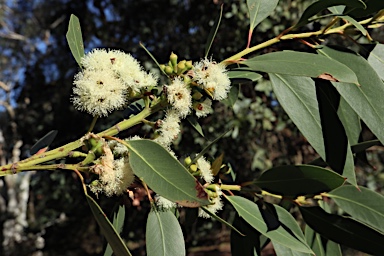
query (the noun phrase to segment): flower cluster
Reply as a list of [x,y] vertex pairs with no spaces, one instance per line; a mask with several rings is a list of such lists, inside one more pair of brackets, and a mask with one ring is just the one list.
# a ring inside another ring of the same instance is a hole
[[90,187],[91,191],[95,193],[104,192],[108,196],[119,195],[125,192],[129,186],[133,183],[134,179],[134,174],[130,165],[128,157],[128,149],[123,145],[115,141],[111,141],[108,143],[103,141],[102,149],[103,155],[100,159],[100,163],[95,165],[92,169],[94,173],[99,174],[99,179],[91,183]]
[[135,60],[132,56],[121,51],[100,49],[95,49],[84,56],[81,60],[81,64],[83,68],[75,77],[74,81],[73,96],[72,100],[76,109],[85,111],[95,116],[106,116],[114,110],[122,108],[127,102],[130,95],[139,92],[140,90],[157,84],[157,78],[153,74],[145,72],[136,59]]

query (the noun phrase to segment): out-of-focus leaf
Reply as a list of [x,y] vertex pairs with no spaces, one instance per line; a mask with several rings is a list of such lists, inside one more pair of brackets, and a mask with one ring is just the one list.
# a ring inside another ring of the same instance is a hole
[[204,134],[201,126],[198,122],[195,117],[191,116],[188,116],[187,119],[188,121],[197,132],[203,137],[204,137]]
[[273,52],[254,57],[242,62],[242,64],[246,65],[255,71],[261,71],[271,73],[299,76],[311,77],[315,78],[319,77],[334,81],[358,84],[358,81],[355,73],[347,66],[339,62],[318,54],[314,54],[294,51],[283,51],[279,52]]
[[325,147],[326,161],[331,168],[336,172],[346,177],[348,182],[355,186],[357,186],[354,168],[354,162],[352,153],[344,127],[336,112],[339,106],[340,100],[340,96],[337,91],[332,85],[331,82],[321,79],[315,79],[316,93],[318,102],[323,138]]
[[324,168],[308,165],[301,165],[293,166],[290,165],[286,166],[279,166],[266,171],[253,183],[262,189],[274,194],[290,197],[296,197],[302,195],[315,195],[324,192],[330,191],[340,186],[345,182],[345,178],[330,170]]
[[222,17],[223,9],[223,5],[221,5],[220,12],[214,23],[208,36],[207,42],[205,48],[205,57],[207,57],[209,53],[211,47],[213,43],[215,37],[219,28]]
[[257,25],[271,14],[276,7],[278,3],[279,0],[247,0],[247,4],[249,13],[250,22],[250,26],[248,38],[248,47],[249,45],[253,31]]
[[[125,217],[125,207],[123,206],[119,206],[117,210],[117,211],[114,212],[113,219],[113,223],[112,221],[113,226],[118,233],[121,233],[123,228]],[[108,244],[106,249],[104,253],[104,256],[111,256],[113,253],[113,251],[110,245]]]
[[148,256],[181,256],[186,255],[184,240],[183,234],[179,223],[175,216],[172,212],[168,211],[163,211],[151,210],[148,216],[146,228],[146,248]]
[[307,244],[311,247],[314,252],[316,256],[326,256],[325,251],[323,247],[323,244],[321,240],[321,236],[312,229],[307,225],[305,227],[305,236]]
[[334,14],[342,14],[346,6],[344,5],[340,5],[336,6],[333,6],[328,8],[329,11]]
[[384,235],[353,219],[327,213],[319,207],[300,207],[300,211],[305,221],[312,229],[326,238],[349,247],[374,255],[380,255],[384,250]]
[[360,0],[322,0],[313,3],[307,7],[307,8],[303,13],[300,19],[296,25],[294,27],[298,27],[306,24],[309,23],[309,19],[325,9],[335,6],[343,5],[352,7],[353,8],[365,8],[366,6],[364,2]]
[[245,235],[241,233],[238,229],[223,219],[218,216],[214,213],[210,211],[205,207],[204,206],[199,209],[201,209],[209,215],[214,219],[229,227],[231,229],[239,234],[239,235],[244,236],[245,236]]
[[347,6],[344,11],[345,14],[347,14],[352,17],[357,18],[365,17],[369,15],[384,9],[384,1],[378,0],[365,0],[366,8],[362,9],[363,8],[355,8],[351,6]]
[[233,224],[242,234],[245,234],[245,236],[240,235],[239,233],[232,230],[231,233],[231,254],[234,256],[241,256],[246,255],[252,256],[252,255],[256,256],[260,255],[261,248],[260,247],[260,233],[247,223],[244,219],[240,217],[236,214],[234,219]]
[[382,129],[382,125],[384,122],[384,104],[382,104],[382,100],[384,97],[384,84],[370,64],[362,57],[354,53],[338,51],[328,47],[323,47],[317,51],[346,65],[357,74],[360,86],[356,86],[351,84],[339,83],[333,83],[336,88],[341,95],[348,103],[378,138],[382,142],[384,142],[384,129]]
[[382,80],[384,80],[384,44],[377,44],[374,48],[370,53],[368,58],[368,62],[371,66],[377,73]]
[[256,204],[249,200],[239,196],[226,196],[227,200],[233,205],[240,217],[244,218],[245,221],[262,234],[269,238],[274,242],[279,243],[295,251],[307,253],[313,253],[311,249],[304,243],[300,241],[291,234],[281,227],[281,226],[275,230],[269,231],[267,226],[263,220],[259,208]]
[[186,169],[183,165],[159,144],[150,140],[132,140],[128,142],[129,154],[129,160],[134,173],[151,187],[155,192],[172,201],[187,207],[197,207],[210,204],[207,194],[202,186]]
[[245,68],[235,68],[237,69],[233,69],[227,72],[227,74],[230,79],[234,79],[236,81],[241,80],[247,80],[256,81],[262,78],[262,75],[253,71],[253,70]]
[[73,56],[80,67],[81,67],[81,59],[84,55],[84,48],[81,30],[80,24],[79,20],[75,15],[71,14],[67,33],[66,34],[66,38],[71,51]]
[[333,199],[339,207],[340,207],[354,218],[364,223],[366,223],[372,227],[379,230],[384,234],[384,196],[371,190],[364,187],[359,187],[359,190],[352,186],[342,186],[328,193],[327,192],[327,196]]
[[116,256],[131,256],[131,254],[126,246],[124,242],[118,234],[118,233],[115,229],[112,224],[108,219],[105,214],[100,207],[95,201],[94,199],[87,194],[85,194],[87,201],[96,220],[99,225],[101,230],[103,234],[107,240],[113,251]]
[[223,154],[219,154],[221,155],[215,159],[212,163],[211,168],[213,176],[216,176],[219,172],[222,166],[224,155],[224,153],[221,153]]
[[30,154],[33,155],[47,149],[48,147],[53,141],[57,135],[58,131],[57,130],[53,130],[49,132],[40,139],[32,146],[30,150]]

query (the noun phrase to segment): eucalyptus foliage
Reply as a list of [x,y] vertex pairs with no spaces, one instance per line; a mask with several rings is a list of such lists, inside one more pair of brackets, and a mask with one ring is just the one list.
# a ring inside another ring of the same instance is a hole
[[[87,201],[109,244],[104,255],[131,255],[126,244],[119,234],[125,218],[130,218],[129,212],[121,207],[111,223],[90,193],[116,194],[131,193],[128,186],[134,182],[145,189],[151,206],[146,225],[146,246],[148,255],[186,255],[183,232],[178,220],[180,208],[198,208],[197,215],[218,220],[232,229],[231,242],[233,255],[259,255],[268,241],[272,242],[277,255],[341,255],[340,244],[371,254],[380,255],[384,252],[384,196],[359,184],[355,172],[355,160],[371,146],[384,144],[384,104],[384,64],[383,45],[373,40],[370,33],[384,24],[384,4],[380,1],[320,0],[309,5],[297,21],[276,37],[256,45],[250,45],[256,27],[274,11],[279,1],[248,0],[249,30],[246,48],[220,62],[209,55],[222,19],[222,8],[207,40],[205,56],[193,64],[192,60],[180,60],[176,54],[170,53],[169,63],[162,64],[146,49],[169,84],[165,86],[157,84],[158,77],[144,71],[133,57],[122,52],[97,49],[85,55],[79,19],[72,14],[66,36],[70,49],[81,70],[75,77],[74,102],[76,107],[95,116],[89,132],[79,139],[52,150],[45,151],[57,133],[51,132],[36,144],[32,156],[24,160],[0,167],[2,176],[33,170],[71,170],[77,174],[83,186]],[[243,81],[257,81],[263,77],[268,77],[278,101],[292,121],[319,155],[319,159],[305,164],[275,166],[264,171],[258,179],[237,184],[234,171],[223,155],[207,160],[206,152],[220,137],[198,153],[181,160],[172,150],[172,143],[180,134],[180,120],[186,118],[191,126],[204,137],[204,126],[199,124],[199,119],[215,113],[212,101],[222,101],[233,108]],[[121,108],[139,110],[127,118],[99,133],[92,133],[93,125],[99,117]],[[287,50],[265,53],[260,50],[285,40],[295,40],[306,45],[307,52]],[[117,135],[143,122],[151,127],[153,132],[148,138],[122,138]],[[332,35],[352,40],[355,45],[350,49],[327,45],[327,37]],[[296,33],[297,29],[319,20],[324,24],[318,31]],[[362,122],[378,137],[375,141],[361,141]],[[235,213],[233,223],[218,216],[218,212],[227,205]],[[290,213],[292,209],[299,209],[304,223],[299,223]],[[52,164],[52,160],[72,158],[71,163]],[[91,174],[91,179],[84,179],[83,174]],[[155,120],[155,113],[161,114],[160,120]],[[91,75],[97,77],[89,83]],[[112,101],[106,97],[113,94]]]

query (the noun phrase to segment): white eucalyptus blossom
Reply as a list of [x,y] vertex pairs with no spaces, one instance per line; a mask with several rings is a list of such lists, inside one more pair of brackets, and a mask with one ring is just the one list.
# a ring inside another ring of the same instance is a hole
[[196,115],[198,118],[205,117],[209,114],[213,112],[212,106],[212,102],[210,99],[206,98],[203,102],[196,102],[193,104]]
[[196,162],[197,166],[201,173],[201,177],[208,183],[211,183],[214,179],[213,174],[211,169],[211,165],[204,157],[200,157]]
[[155,141],[164,147],[168,149],[172,142],[176,139],[180,132],[180,118],[178,112],[173,109],[166,111],[166,116],[164,120],[163,120],[159,130],[160,135],[153,141]]
[[75,76],[72,101],[76,109],[85,111],[94,116],[106,116],[114,110],[119,109],[125,104],[125,87],[117,77],[116,79],[111,70],[102,70],[98,71],[94,70],[84,70]]
[[166,85],[167,91],[167,95],[168,101],[178,113],[180,117],[180,118],[184,118],[190,113],[192,105],[192,99],[191,92],[190,90],[180,78],[175,78],[171,84],[167,86]]
[[193,68],[194,74],[194,80],[198,82],[207,91],[211,94],[214,100],[222,100],[226,98],[230,89],[230,81],[226,73],[225,65],[221,64],[218,64],[206,58],[199,62],[195,63]]
[[155,201],[157,206],[163,208],[165,210],[171,209],[176,207],[177,205],[177,204],[159,195],[156,195],[155,197]]
[[117,158],[115,161],[112,151],[107,143],[104,143],[102,147],[104,154],[100,159],[100,164],[95,165],[92,171],[99,175],[99,180],[93,182],[90,186],[91,191],[95,193],[104,192],[107,196],[118,195],[124,193],[129,186],[133,183],[134,179],[134,174],[131,167],[129,163],[128,157]]
[[[218,194],[218,196],[211,199],[211,202],[212,204],[205,206],[209,211],[213,213],[217,213],[217,211],[222,210],[223,206],[223,203],[220,196]],[[200,207],[199,209],[198,216],[200,217],[207,218],[211,218],[211,216],[203,210]]]

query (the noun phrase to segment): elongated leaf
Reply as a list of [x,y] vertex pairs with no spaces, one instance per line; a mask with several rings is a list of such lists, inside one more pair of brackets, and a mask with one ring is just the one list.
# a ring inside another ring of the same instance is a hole
[[315,2],[309,6],[307,8],[303,13],[300,19],[296,25],[294,27],[298,27],[306,24],[309,23],[309,19],[317,14],[322,11],[330,7],[341,5],[349,6],[353,8],[365,8],[366,6],[364,2],[360,0],[322,0]]
[[377,44],[374,48],[370,53],[368,58],[368,62],[377,73],[382,80],[384,80],[384,45],[382,44]]
[[316,256],[326,256],[322,241],[321,240],[321,236],[317,233],[311,228],[307,225],[305,227],[305,237],[308,245],[310,245]]
[[[123,206],[119,206],[117,210],[114,212],[113,219],[113,223],[112,221],[113,226],[118,233],[120,234],[122,231],[124,223],[125,215],[125,207]],[[110,245],[108,244],[106,249],[104,253],[104,256],[111,256],[113,253],[113,251]]]
[[370,140],[372,141],[368,141],[362,142],[352,146],[352,149],[353,153],[358,153],[363,151],[373,146],[379,145],[383,145],[382,144],[379,140]]
[[279,166],[265,171],[254,183],[254,184],[271,193],[291,197],[296,197],[300,195],[315,195],[326,191],[330,191],[342,185],[345,180],[342,176],[330,170],[319,167],[307,165],[301,165],[293,166],[290,165],[286,166]]
[[[313,254],[301,252],[295,251],[288,247],[278,243],[274,241],[272,241],[272,242],[276,255],[281,256],[308,256],[313,255]],[[316,254],[314,255],[318,256],[320,255]]]
[[30,154],[33,155],[42,151],[44,151],[48,149],[48,147],[53,141],[57,135],[58,131],[57,130],[53,130],[49,132],[40,139],[32,146],[30,150]]
[[262,78],[262,75],[259,74],[250,69],[244,68],[237,68],[235,69],[229,70],[227,74],[230,79],[234,79],[237,84],[238,81],[247,80],[256,81]]
[[356,75],[352,70],[352,69],[341,63],[321,55],[294,51],[283,51],[281,52],[274,52],[254,57],[242,62],[242,64],[246,65],[255,71],[261,71],[271,73],[299,76],[328,78],[329,80],[359,84]]
[[217,33],[218,29],[219,28],[222,17],[223,9],[223,5],[221,5],[220,10],[220,12],[214,23],[212,27],[209,35],[207,41],[205,48],[205,57],[207,57],[209,53],[211,47],[213,43],[215,37]]
[[354,218],[360,221],[368,224],[384,233],[384,196],[377,193],[364,187],[359,187],[360,191],[352,186],[342,186],[326,194],[331,197],[336,203],[339,206]]
[[338,16],[341,18],[346,20],[352,24],[365,36],[367,36],[368,32],[360,23],[353,18],[349,16]]
[[337,83],[333,83],[336,88],[342,96],[378,138],[382,142],[384,142],[384,129],[382,129],[382,125],[384,122],[384,104],[382,104],[382,100],[384,97],[384,84],[375,71],[364,58],[354,53],[338,51],[328,47],[324,47],[318,50],[321,53],[346,65],[354,71],[358,76],[359,82],[361,86],[356,86],[351,84]]
[[242,197],[238,196],[226,196],[227,200],[232,204],[237,212],[245,221],[262,234],[271,239],[274,243],[279,243],[295,251],[307,253],[313,253],[308,246],[297,239],[283,228],[281,226],[275,230],[269,231],[267,226],[263,220],[258,206],[254,203]]
[[208,145],[206,145],[198,155],[194,158],[193,157],[192,163],[196,163],[197,160],[201,157],[209,150],[212,145],[213,145],[229,132],[230,131],[227,131],[223,133],[216,138],[212,141],[210,141]]
[[363,9],[359,8],[350,7],[348,6],[344,11],[345,14],[347,14],[352,17],[356,18],[365,17],[378,11],[384,9],[384,1],[378,0],[365,0],[366,8]]
[[356,113],[345,100],[344,98],[340,98],[340,103],[338,108],[337,113],[343,125],[348,138],[349,143],[352,145],[357,144],[361,130],[361,125],[359,116]]
[[353,219],[327,213],[319,207],[300,207],[300,212],[301,212],[305,222],[314,230],[323,236],[333,241],[364,252],[375,255],[380,255],[384,250],[384,235]]
[[81,67],[81,59],[84,55],[84,47],[81,30],[80,24],[79,20],[75,15],[71,14],[67,33],[66,34],[66,38],[71,51],[73,56],[80,67]]
[[168,211],[164,211],[151,210],[148,216],[146,228],[146,247],[148,256],[181,256],[186,255],[185,248],[184,239],[182,231],[179,223],[175,216],[172,212]]
[[323,159],[325,159],[325,153],[323,137],[320,121],[320,117],[318,107],[314,82],[312,79],[305,77],[300,77],[277,74],[269,74],[274,92],[279,102],[287,113],[290,118],[296,125],[301,132],[307,139],[312,146]]
[[134,140],[128,142],[129,152],[130,155],[129,160],[134,173],[145,181],[155,192],[172,201],[187,207],[197,207],[209,204],[208,196],[201,185],[188,171],[180,162],[171,155],[161,146],[155,142],[148,140]]
[[247,0],[248,12],[249,10],[250,26],[248,40],[248,46],[249,46],[253,31],[257,25],[271,14],[276,7],[278,3],[278,0]]
[[201,126],[198,122],[195,117],[191,116],[188,116],[187,119],[188,121],[192,126],[200,135],[204,137],[204,134]]
[[118,234],[118,233],[115,229],[112,224],[108,219],[105,214],[100,207],[95,201],[94,199],[87,194],[85,194],[87,201],[96,220],[99,225],[101,230],[103,234],[107,240],[113,251],[116,256],[129,256],[131,255],[129,251],[124,242]]
[[298,223],[292,215],[292,214],[282,207],[274,204],[270,206],[273,206],[276,210],[276,212],[279,220],[283,226],[283,228],[288,229],[286,230],[291,232],[290,233],[294,234],[296,238],[305,244],[306,244],[306,241],[303,233]]
[[340,101],[340,96],[329,80],[315,79],[316,91],[318,102],[323,136],[325,148],[326,161],[334,171],[345,176],[351,184],[357,186],[354,168],[354,162],[352,153],[343,124],[337,114],[336,110],[338,109]]

